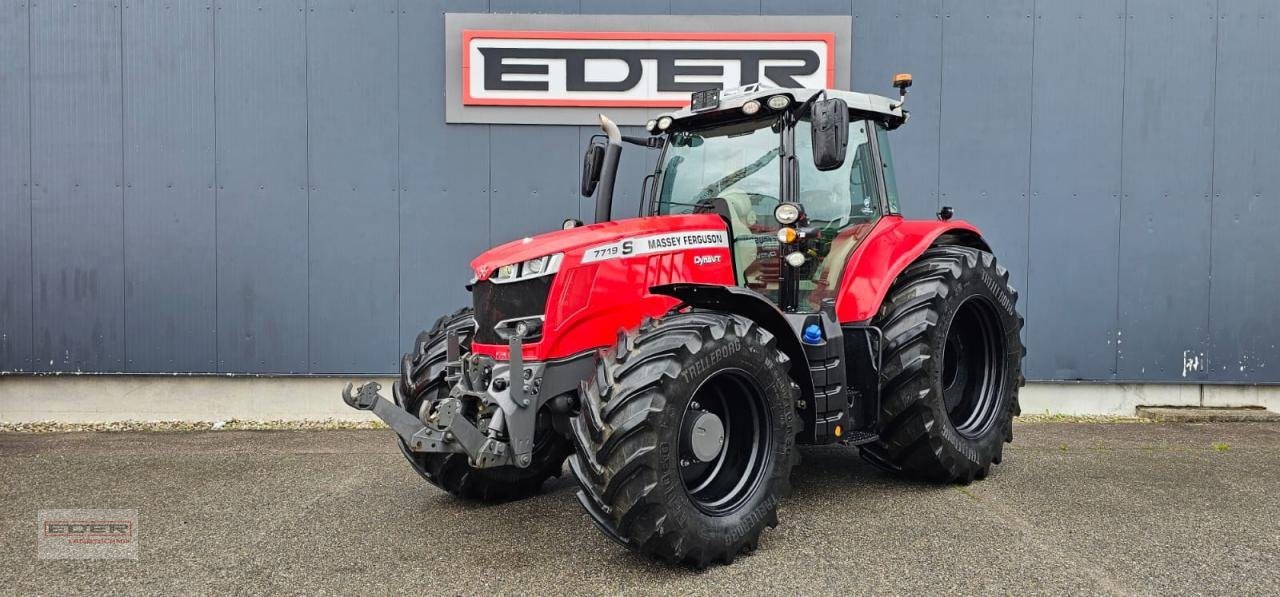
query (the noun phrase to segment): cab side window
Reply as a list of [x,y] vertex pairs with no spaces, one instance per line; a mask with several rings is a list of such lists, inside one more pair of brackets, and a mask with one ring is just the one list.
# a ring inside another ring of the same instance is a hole
[[876,124],[877,140],[883,173],[889,213],[896,214],[900,213],[898,193],[893,163],[887,131],[882,125]]
[[881,200],[878,181],[879,162],[875,159],[872,140],[874,122],[855,118],[849,124],[847,152],[843,166],[830,171],[818,171],[814,165],[810,127],[804,119],[795,129],[795,156],[797,160],[799,200],[808,218],[811,237],[807,250],[808,259],[797,272],[799,283],[798,303],[803,310],[818,311],[823,300],[836,297],[844,267],[852,251],[870,231],[881,214]]
[[868,133],[869,121],[855,119],[849,123],[848,147],[844,167],[822,172],[812,166],[812,141],[807,120],[803,120],[796,128],[795,153],[800,167],[798,199],[811,221],[835,228],[843,228],[852,222],[876,217],[879,207]]

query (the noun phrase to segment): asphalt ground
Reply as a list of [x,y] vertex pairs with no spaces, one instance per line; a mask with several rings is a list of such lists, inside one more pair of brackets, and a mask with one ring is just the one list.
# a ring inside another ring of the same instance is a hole
[[[570,476],[549,483],[543,495],[520,502],[491,506],[463,503],[426,484],[403,462],[389,431],[235,431],[172,433],[0,433],[0,540],[0,592],[8,594],[123,593],[475,593],[808,594],[993,594],[1026,593],[1135,594],[1198,593],[1239,595],[1280,593],[1280,424],[1101,424],[1019,423],[1015,441],[989,479],[964,487],[909,483],[866,466],[850,448],[808,448],[794,478],[795,492],[781,506],[779,528],[766,532],[759,550],[734,564],[697,571],[654,563],[612,544],[591,525],[576,502]],[[139,512],[138,560],[37,560],[37,510],[54,508],[134,508]]]

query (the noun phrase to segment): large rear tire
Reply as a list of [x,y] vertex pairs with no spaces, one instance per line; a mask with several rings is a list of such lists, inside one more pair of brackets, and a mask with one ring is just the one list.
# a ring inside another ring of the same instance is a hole
[[861,447],[862,456],[877,466],[927,480],[966,483],[987,477],[991,466],[1002,460],[1003,443],[1012,441],[1012,417],[1019,413],[1018,391],[1023,382],[1021,364],[1024,351],[1020,336],[1023,320],[1015,309],[1017,293],[1009,284],[1009,274],[988,251],[958,246],[933,247],[898,276],[873,323],[884,332],[881,403],[878,427],[879,441]]
[[580,414],[572,420],[576,450],[569,463],[580,484],[579,500],[603,532],[630,549],[671,562],[704,567],[713,562],[731,563],[739,553],[754,550],[765,526],[777,526],[776,505],[789,491],[789,476],[798,456],[795,445],[797,388],[788,375],[789,363],[770,333],[746,318],[723,313],[689,312],[647,322],[634,332],[620,334],[617,346],[603,355],[583,397]]
[[[510,466],[481,469],[472,468],[464,454],[413,453],[401,439],[401,448],[413,468],[429,482],[460,498],[485,502],[499,502],[520,499],[538,493],[547,478],[561,475],[564,461],[571,449],[571,443],[553,429],[544,415],[539,418],[532,463],[526,469]],[[438,319],[431,329],[420,333],[415,341],[414,350],[403,356],[400,381],[392,388],[396,403],[416,417],[424,401],[436,401],[447,396],[448,390],[444,379],[448,332],[457,331],[463,352],[469,351],[476,324],[472,308],[464,308]]]

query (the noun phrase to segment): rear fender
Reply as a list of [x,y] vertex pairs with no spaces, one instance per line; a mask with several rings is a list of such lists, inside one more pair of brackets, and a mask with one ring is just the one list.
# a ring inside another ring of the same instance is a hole
[[936,245],[954,245],[969,246],[990,252],[990,248],[977,228],[965,221],[906,220],[897,215],[882,218],[854,252],[844,270],[837,295],[836,314],[840,323],[865,323],[876,314],[890,287],[901,272],[929,248]]

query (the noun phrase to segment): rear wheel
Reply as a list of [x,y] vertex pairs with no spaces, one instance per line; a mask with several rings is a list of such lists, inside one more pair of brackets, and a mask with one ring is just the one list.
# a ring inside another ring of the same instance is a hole
[[712,562],[730,563],[741,552],[754,550],[764,527],[777,525],[776,505],[789,490],[789,475],[796,460],[794,407],[798,391],[788,376],[789,362],[768,332],[746,318],[720,313],[690,312],[648,322],[635,332],[620,335],[617,347],[600,358],[595,378],[588,384],[580,413],[572,422],[577,450],[569,462],[582,488],[577,496],[599,527],[624,546],[667,561],[704,567]]
[[930,249],[897,278],[874,321],[884,334],[879,441],[862,447],[863,456],[880,467],[931,480],[966,483],[986,477],[992,464],[1001,462],[1003,444],[1012,441],[1012,419],[1019,411],[1017,392],[1022,383],[1021,361],[1024,351],[1020,338],[1022,319],[1015,309],[1017,294],[1008,284],[1008,273],[990,253],[969,247],[945,246]]
[[[510,466],[481,469],[471,467],[465,454],[413,453],[401,439],[401,449],[417,472],[434,485],[464,499],[489,502],[505,501],[523,498],[537,493],[547,478],[561,475],[564,460],[572,448],[570,442],[553,429],[547,416],[539,417],[532,462],[526,469]],[[417,417],[423,403],[437,401],[447,396],[449,389],[444,379],[444,367],[447,355],[447,334],[452,331],[457,332],[463,352],[469,350],[476,323],[473,310],[465,308],[437,320],[431,329],[420,333],[415,342],[413,351],[404,355],[401,368],[401,377],[393,391],[397,404]]]

